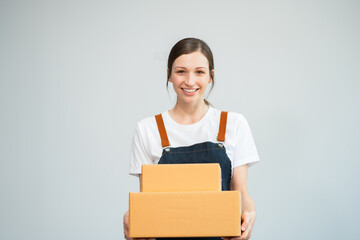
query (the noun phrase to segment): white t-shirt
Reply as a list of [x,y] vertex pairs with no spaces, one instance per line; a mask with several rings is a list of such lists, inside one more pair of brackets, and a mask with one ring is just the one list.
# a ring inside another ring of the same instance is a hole
[[[170,143],[170,147],[180,147],[187,146],[208,141],[216,143],[219,142],[217,138],[219,127],[221,111],[210,106],[207,112],[200,121],[189,125],[183,125],[176,122],[172,119],[167,111],[162,114],[163,119],[168,138]],[[228,112],[224,146],[233,168],[246,164],[250,166],[259,161],[259,157],[257,151],[247,120],[240,114],[232,112]],[[129,170],[129,174],[133,175],[137,175],[141,173],[141,168],[142,164],[157,164],[161,157],[163,149],[155,117],[151,116],[144,119],[138,122],[135,129],[133,139],[131,150]]]

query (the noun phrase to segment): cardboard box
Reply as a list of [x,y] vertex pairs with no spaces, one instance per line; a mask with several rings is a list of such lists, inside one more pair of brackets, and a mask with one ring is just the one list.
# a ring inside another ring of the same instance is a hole
[[205,163],[203,164],[164,164],[142,165],[141,183],[142,187],[141,192],[172,192],[195,191],[221,191],[221,171],[219,163]]
[[129,237],[134,238],[167,237],[211,237],[240,236],[241,216],[240,191],[224,191],[220,192],[212,191],[204,192],[155,192],[129,193]]

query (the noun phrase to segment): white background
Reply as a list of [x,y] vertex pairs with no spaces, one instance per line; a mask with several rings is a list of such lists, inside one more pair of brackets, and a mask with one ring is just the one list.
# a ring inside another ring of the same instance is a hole
[[253,239],[358,239],[360,190],[359,186],[360,154],[359,146],[360,134],[359,93],[360,81],[360,2],[347,0],[308,0],[180,1],[2,1],[0,8],[0,239],[123,239],[122,217],[127,208],[129,191],[138,191],[138,179],[128,174],[129,151],[135,123],[141,119],[170,109],[174,103],[174,93],[165,89],[167,56],[172,46],[179,40],[186,37],[197,37],[206,41],[212,49],[215,57],[215,89],[208,100],[219,109],[242,113],[248,120],[262,161],[249,170],[249,191],[256,203],[258,217],[253,232]]

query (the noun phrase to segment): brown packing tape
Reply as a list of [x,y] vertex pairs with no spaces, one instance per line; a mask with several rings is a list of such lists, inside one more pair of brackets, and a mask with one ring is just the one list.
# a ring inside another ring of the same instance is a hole
[[129,198],[129,236],[133,238],[168,237],[215,237],[238,236],[241,234],[240,225],[241,227],[241,216],[240,191],[224,191],[220,192],[212,191],[208,192],[162,192],[152,193],[148,192],[138,193],[130,193]]
[[142,165],[142,171],[141,180],[142,192],[171,192],[194,191],[221,191],[221,171],[219,163],[205,163],[203,164],[164,164]]

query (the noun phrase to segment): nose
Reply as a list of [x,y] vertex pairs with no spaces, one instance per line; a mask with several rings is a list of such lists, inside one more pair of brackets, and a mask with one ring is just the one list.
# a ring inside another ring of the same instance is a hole
[[190,73],[189,73],[186,78],[184,82],[186,86],[191,87],[195,85],[196,81],[196,76],[194,74]]

